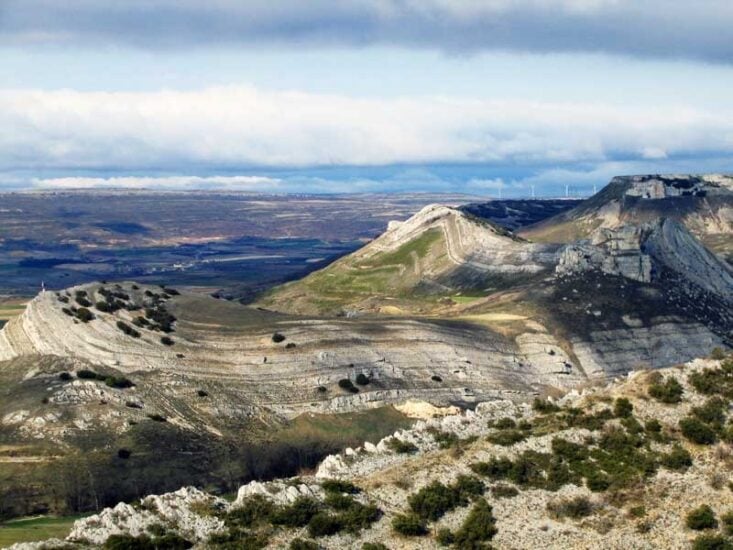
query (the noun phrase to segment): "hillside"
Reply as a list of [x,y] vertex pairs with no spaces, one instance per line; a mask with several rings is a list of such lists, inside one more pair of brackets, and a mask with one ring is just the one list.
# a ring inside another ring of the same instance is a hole
[[574,208],[520,230],[518,234],[532,241],[549,243],[570,242],[587,238],[598,228],[615,228],[627,224],[641,224],[663,218],[675,219],[684,225],[711,250],[730,260],[733,256],[733,177],[720,175],[687,176],[683,175],[646,175],[616,177],[598,193]]
[[260,300],[259,305],[293,313],[335,313],[347,310],[424,313],[440,306],[440,299],[455,296],[481,296],[536,279],[552,271],[557,246],[536,245],[525,242],[499,226],[456,209],[439,205],[429,205],[404,222],[391,222],[387,231],[361,249],[298,281],[278,287]]
[[[86,548],[88,544],[140,544],[147,541],[188,541],[198,548],[464,548],[559,548],[653,549],[658,548],[728,548],[733,530],[733,496],[727,474],[730,468],[731,438],[727,403],[733,394],[733,362],[707,359],[656,372],[640,371],[605,387],[570,393],[555,401],[536,400],[533,406],[496,400],[456,416],[428,418],[373,445],[367,444],[324,459],[315,474],[242,486],[232,504],[193,488],[142,499],[139,505],[120,504],[95,516],[77,521],[66,541],[47,542],[45,547]],[[18,546],[16,550],[35,550],[39,545]]]

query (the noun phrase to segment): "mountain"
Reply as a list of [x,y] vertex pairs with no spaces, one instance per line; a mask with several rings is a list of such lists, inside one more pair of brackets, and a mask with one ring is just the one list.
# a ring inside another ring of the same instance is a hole
[[552,271],[558,246],[529,243],[490,221],[481,219],[460,210],[440,205],[429,205],[404,222],[391,222],[387,231],[357,251],[302,279],[277,288],[259,301],[260,306],[294,313],[315,314],[354,310],[422,313],[438,308],[452,296],[459,295],[459,299],[480,296],[536,279]]
[[733,255],[733,177],[721,175],[644,175],[616,177],[598,193],[574,208],[520,230],[519,235],[535,242],[570,242],[589,237],[592,232],[599,228],[615,228],[625,224],[641,224],[663,218],[675,219],[684,225],[709,248],[730,261]]
[[607,548],[615,550],[630,548],[727,548],[731,543],[729,460],[728,400],[733,388],[733,359],[722,360],[700,359],[672,369],[639,372],[603,387],[572,392],[554,400],[537,400],[532,404],[499,400],[478,405],[476,409],[453,415],[444,410],[423,408],[422,419],[412,428],[398,431],[375,444],[366,443],[326,458],[315,471],[265,483],[253,482],[240,487],[235,500],[229,501],[190,486],[172,493],[149,495],[132,504],[121,503],[94,516],[77,520],[66,540],[12,547],[16,550],[38,550],[42,548],[131,547],[196,544],[198,548],[484,548]]
[[42,292],[0,331],[0,492],[14,496],[0,514],[83,511],[192,483],[226,491],[247,480],[290,474],[313,465],[327,453],[365,439],[374,441],[411,422],[397,407],[413,399],[439,407],[473,408],[490,400],[526,401],[539,394],[556,395],[570,389],[597,385],[640,368],[667,368],[731,345],[733,338],[733,273],[730,266],[708,250],[683,223],[672,217],[593,229],[585,238],[568,244],[536,244],[461,210],[433,204],[404,222],[392,223],[385,233],[356,252],[299,281],[275,289],[252,307],[185,291],[130,282],[85,284],[56,292]]

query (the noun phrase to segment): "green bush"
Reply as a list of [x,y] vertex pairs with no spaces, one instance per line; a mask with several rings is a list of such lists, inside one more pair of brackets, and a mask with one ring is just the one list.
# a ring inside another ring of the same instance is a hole
[[733,510],[729,510],[729,511],[723,514],[720,518],[722,525],[725,534],[729,536],[733,536]]
[[89,322],[95,318],[91,311],[85,307],[81,307],[76,310],[76,318],[85,323]]
[[271,518],[272,523],[276,525],[281,525],[289,527],[302,527],[308,524],[313,517],[320,511],[320,506],[319,502],[312,498],[303,496],[298,498],[290,505],[281,507],[273,511]]
[[338,386],[343,389],[349,392],[354,393],[358,393],[359,389],[354,386],[353,382],[350,379],[347,378],[338,380]]
[[[438,481],[434,481],[429,485],[424,487],[408,498],[408,502],[411,509],[417,516],[429,521],[435,521],[441,517],[446,513],[460,506],[467,504],[468,500],[467,495],[463,493],[457,486],[447,486]],[[481,493],[483,490],[483,484],[481,484]],[[472,490],[476,489],[475,485]]]
[[163,345],[170,346],[174,345],[174,343],[173,339],[168,336],[161,336],[160,341]]
[[441,377],[437,375],[432,375],[431,378],[432,381],[437,382],[439,383],[443,381],[442,377]]
[[105,384],[109,387],[120,389],[124,389],[136,386],[132,381],[125,377],[109,376],[105,378]]
[[704,534],[697,537],[692,544],[692,550],[733,550],[733,544],[723,536],[716,534]]
[[367,542],[362,545],[361,550],[389,550],[387,546],[381,543],[375,543]]
[[207,397],[210,395],[205,390],[201,389],[197,390],[197,396],[200,397]]
[[711,445],[717,441],[717,434],[711,427],[694,417],[687,417],[680,420],[679,425],[683,435],[692,442],[702,445]]
[[726,357],[726,351],[719,347],[715,347],[712,351],[710,357],[714,360],[724,360]]
[[689,512],[686,517],[685,523],[688,528],[694,530],[714,529],[718,527],[718,522],[715,516],[715,514],[711,507],[707,505],[703,505]]
[[658,434],[662,432],[662,426],[658,419],[649,419],[645,424],[645,430],[650,433],[654,434]]
[[508,476],[512,469],[513,465],[512,461],[506,458],[497,458],[493,457],[487,462],[479,462],[471,464],[470,465],[471,470],[480,475],[494,479],[504,479]]
[[728,403],[720,397],[715,396],[709,399],[701,406],[692,408],[692,415],[705,423],[720,427],[722,426],[726,419]]
[[278,332],[275,332],[272,336],[272,341],[275,343],[279,343],[283,342],[286,338],[284,335]]
[[683,388],[676,378],[672,376],[668,376],[664,382],[652,383],[649,387],[649,396],[659,401],[668,404],[675,404],[681,401],[683,393]]
[[231,509],[224,518],[225,524],[228,528],[233,529],[239,528],[244,529],[249,529],[270,521],[271,516],[275,510],[275,505],[267,498],[262,495],[252,495],[243,502],[241,506]]
[[155,413],[153,414],[148,414],[147,417],[156,422],[167,422],[167,418],[165,416]]
[[661,465],[671,470],[684,471],[688,469],[692,464],[692,458],[689,452],[679,445],[675,445],[669,453],[661,456],[660,461]]
[[422,519],[418,516],[414,514],[397,514],[392,521],[392,529],[399,534],[406,536],[423,536],[427,533],[427,529]]
[[550,401],[545,399],[535,398],[532,405],[533,410],[539,413],[544,414],[554,413],[560,411],[560,407]]
[[595,509],[594,505],[588,498],[581,496],[553,501],[547,503],[547,508],[551,515],[557,518],[563,518],[580,519],[592,515]]
[[355,379],[356,383],[356,384],[364,386],[369,384],[370,383],[370,379],[364,374],[362,373],[358,373]]
[[411,442],[401,440],[395,437],[389,439],[386,444],[389,449],[398,454],[411,454],[417,452],[418,450],[417,446]]
[[452,486],[461,496],[470,498],[482,495],[485,490],[485,486],[483,482],[476,477],[462,474],[458,476]]
[[327,479],[321,482],[321,486],[327,493],[350,494],[356,494],[362,491],[359,487],[348,481],[336,479]]
[[318,550],[319,547],[317,543],[313,541],[297,538],[292,540],[289,546],[289,550]]
[[141,336],[140,332],[130,326],[126,323],[122,321],[117,321],[116,325],[118,329],[127,335],[137,339]]
[[72,377],[70,373],[66,372],[61,372],[58,376],[59,379],[63,381],[68,381],[72,379]]
[[629,399],[625,398],[616,398],[614,405],[614,415],[618,418],[629,418],[633,413],[633,406]]
[[492,508],[485,499],[479,499],[472,508],[461,526],[455,534],[455,538],[454,543],[457,548],[463,549],[482,548],[482,543],[490,540],[497,534],[496,521],[492,513]]
[[308,532],[310,536],[315,538],[325,536],[329,536],[340,532],[344,527],[344,526],[339,517],[325,512],[318,512],[312,517],[308,523]]
[[87,369],[80,369],[76,374],[79,379],[84,379],[95,380],[99,379],[99,375],[95,372],[91,370]]
[[493,427],[500,430],[509,429],[513,429],[517,427],[516,421],[509,417],[503,417],[494,423]]
[[487,439],[491,443],[502,446],[511,446],[526,439],[527,438],[527,434],[515,429],[508,429],[499,431],[488,436]]

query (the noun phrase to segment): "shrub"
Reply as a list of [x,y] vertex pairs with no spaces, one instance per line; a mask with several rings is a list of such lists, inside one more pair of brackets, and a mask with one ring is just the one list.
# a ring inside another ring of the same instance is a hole
[[500,430],[507,429],[512,429],[517,427],[516,423],[513,419],[508,417],[505,417],[500,419],[495,422],[493,427]]
[[455,534],[455,541],[454,543],[457,548],[480,548],[482,543],[490,540],[497,534],[496,521],[492,513],[492,507],[487,503],[485,499],[480,499],[473,506],[468,515],[459,529]]
[[459,475],[454,483],[452,487],[463,497],[471,498],[482,495],[485,490],[485,486],[483,482],[474,476],[466,475]]
[[116,326],[120,330],[125,334],[134,338],[138,338],[142,335],[138,331],[122,321],[117,321]]
[[616,398],[614,405],[614,415],[618,418],[628,418],[632,416],[633,410],[633,406],[630,401],[626,398]]
[[279,343],[283,342],[286,338],[284,335],[278,332],[275,332],[272,336],[272,341],[275,343]]
[[418,516],[414,514],[397,514],[392,521],[392,529],[399,534],[406,536],[422,536],[427,534],[427,529],[422,519]]
[[703,422],[714,425],[721,426],[725,422],[728,405],[726,401],[721,398],[716,396],[709,399],[700,407],[694,407],[691,412],[697,418]]
[[389,449],[398,454],[410,454],[418,451],[417,446],[411,442],[401,440],[395,437],[390,438],[386,444]]
[[87,369],[82,369],[76,372],[77,376],[80,379],[88,379],[95,380],[99,378],[99,375],[95,372],[91,370]]
[[197,392],[198,397],[207,397],[209,394],[205,390],[199,389]]
[[285,345],[286,350],[287,349],[292,349],[296,348],[296,344],[294,342],[290,342]]
[[408,502],[412,511],[418,516],[426,520],[435,521],[441,517],[446,513],[467,502],[457,489],[453,487],[449,487],[437,481],[435,481],[430,484],[408,498]]
[[120,377],[110,376],[105,378],[105,384],[109,387],[120,389],[124,389],[136,386],[132,381],[125,377]]
[[455,541],[455,536],[451,530],[447,528],[442,528],[438,530],[436,536],[436,540],[440,546],[448,546],[452,545]]
[[661,433],[662,429],[661,423],[656,419],[649,419],[645,424],[645,431],[656,434]]
[[684,471],[688,469],[692,464],[692,458],[689,452],[685,449],[678,445],[677,445],[667,454],[663,455],[660,459],[661,465],[671,470]]
[[321,486],[327,493],[348,494],[356,494],[362,490],[352,483],[348,481],[336,479],[327,479],[321,482]]
[[512,461],[506,458],[498,458],[492,457],[489,462],[479,462],[471,464],[470,465],[471,470],[480,475],[494,479],[502,479],[507,477],[511,471],[513,466]]
[[150,419],[156,422],[167,422],[167,418],[165,416],[155,413],[147,415]]
[[733,510],[729,510],[729,511],[723,514],[720,519],[722,524],[723,529],[726,535],[730,536],[733,535]]
[[707,505],[703,505],[689,512],[686,517],[685,523],[688,528],[694,530],[714,529],[718,527],[718,522],[711,507]]
[[711,427],[694,417],[687,417],[680,420],[679,425],[683,435],[692,442],[703,445],[710,445],[716,442],[717,436],[715,432]]
[[63,381],[68,381],[72,379],[72,377],[70,373],[68,372],[61,372],[58,376],[59,379]]
[[85,323],[89,322],[95,318],[91,311],[85,307],[79,307],[76,312],[76,318]]
[[132,401],[128,401],[124,404],[129,408],[138,409],[142,409],[142,405],[141,405],[136,402]]
[[362,545],[361,550],[389,550],[387,546],[381,543],[375,543],[367,542]]
[[731,542],[723,536],[716,534],[704,534],[697,537],[692,544],[692,550],[733,550],[733,543]]
[[317,389],[318,392],[321,393],[325,393],[329,390],[324,386],[318,386]]
[[443,381],[442,377],[441,377],[437,375],[432,375],[431,378],[431,380],[435,382],[439,382],[439,383]]
[[333,535],[339,532],[343,529],[343,524],[338,516],[329,514],[324,512],[318,512],[312,517],[308,523],[308,532],[311,537],[317,537]]
[[272,523],[276,525],[282,525],[288,527],[302,527],[308,524],[313,517],[320,511],[320,505],[315,499],[303,496],[297,498],[294,502],[287,506],[280,507],[273,512],[271,516]]
[[127,450],[129,449],[119,449],[117,453],[117,456],[122,459],[129,459],[131,455],[131,451]]
[[502,446],[511,446],[527,438],[526,434],[517,430],[502,430],[487,437],[488,441],[494,444]]
[[162,336],[160,339],[160,341],[163,345],[170,346],[174,345],[174,342],[170,337],[166,336]]
[[343,389],[352,393],[358,393],[359,389],[355,387],[351,380],[349,378],[345,378],[338,381],[338,386]]
[[663,403],[670,404],[675,404],[680,402],[683,394],[683,388],[675,377],[669,376],[664,382],[652,383],[649,387],[649,396]]
[[556,518],[563,518],[580,519],[591,515],[594,511],[594,505],[588,498],[581,496],[549,502],[547,506],[548,511]]
[[545,414],[552,413],[560,411],[560,407],[550,401],[546,399],[535,398],[532,405],[533,410],[540,413]]
[[381,517],[381,512],[375,505],[364,505],[351,499],[351,505],[339,514],[339,518],[346,530],[353,534],[357,533],[362,529],[367,528]]
[[319,547],[317,543],[313,541],[297,538],[292,540],[289,546],[289,550],[318,550]]
[[364,374],[362,373],[358,373],[355,379],[356,383],[356,384],[364,386],[369,384],[370,383],[370,379]]
[[232,529],[242,528],[243,529],[248,529],[270,520],[275,508],[274,504],[267,498],[262,495],[252,495],[243,502],[241,506],[231,509],[224,518],[226,526]]

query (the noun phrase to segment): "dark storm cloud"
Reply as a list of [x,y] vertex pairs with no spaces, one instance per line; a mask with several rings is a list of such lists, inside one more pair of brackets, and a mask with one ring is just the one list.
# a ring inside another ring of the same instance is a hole
[[143,48],[182,48],[222,44],[301,46],[332,46],[393,45],[416,48],[436,48],[451,52],[477,52],[487,50],[503,50],[537,52],[596,52],[647,57],[696,59],[727,63],[733,61],[733,3],[728,0],[348,0],[329,1],[321,0],[242,1],[220,0],[3,0],[0,4],[0,40],[5,44],[71,44],[92,47],[103,45],[130,45]]

